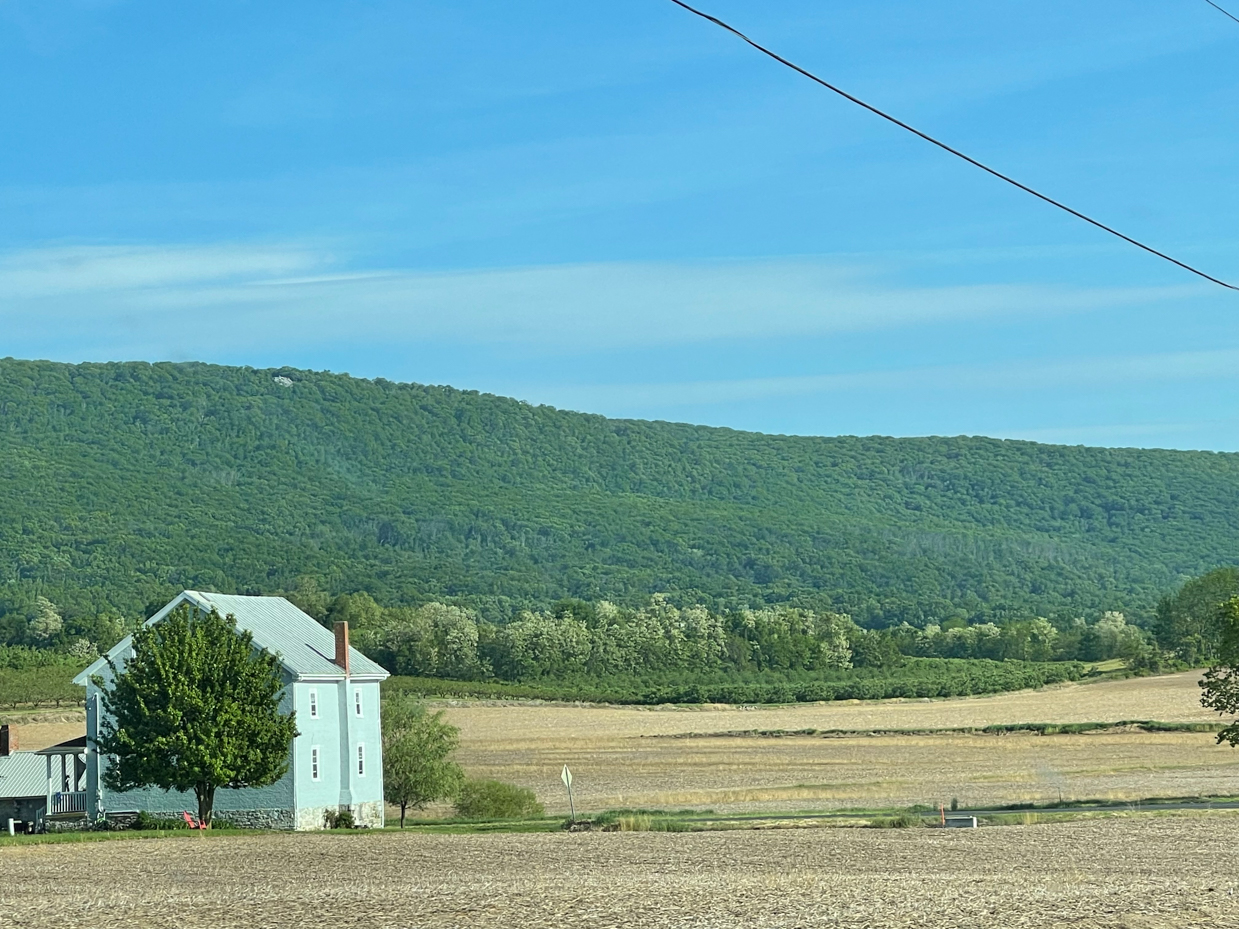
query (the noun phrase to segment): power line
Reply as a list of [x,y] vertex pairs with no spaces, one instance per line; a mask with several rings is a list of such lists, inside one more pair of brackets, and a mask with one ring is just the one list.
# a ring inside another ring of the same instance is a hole
[[674,4],[720,27],[769,57],[855,104],[1007,183],[1124,241],[1213,283],[1234,291],[1239,291],[1239,287],[1221,280],[1137,240],[1054,199],[998,171],[839,88],[758,43],[727,23],[680,0],[670,0]]
[[1232,20],[1239,23],[1239,18],[1229,12],[1211,0],[1206,0],[1204,1]]

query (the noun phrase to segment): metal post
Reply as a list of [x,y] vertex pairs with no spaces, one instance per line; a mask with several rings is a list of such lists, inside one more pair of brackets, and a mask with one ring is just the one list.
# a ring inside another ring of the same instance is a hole
[[570,822],[575,825],[575,818],[574,801],[572,787],[573,776],[566,763],[562,769],[561,778],[567,789],[570,805]]

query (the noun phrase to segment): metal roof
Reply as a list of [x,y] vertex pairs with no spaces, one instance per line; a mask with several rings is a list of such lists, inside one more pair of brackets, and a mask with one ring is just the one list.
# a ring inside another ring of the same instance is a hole
[[6,756],[0,756],[0,799],[29,798],[42,798],[46,796],[48,785],[46,759],[35,752],[19,751]]
[[[187,590],[149,619],[147,626],[160,621],[178,605],[187,602],[204,610],[214,609],[222,615],[235,616],[237,628],[251,632],[255,645],[279,657],[284,667],[297,678],[344,678],[344,672],[332,659],[335,649],[334,634],[284,598],[274,597],[230,595]],[[387,671],[354,648],[350,648],[350,669],[352,678],[383,680],[390,675]],[[77,676],[73,682],[83,685],[93,676],[106,668],[106,658],[100,658]],[[132,637],[126,637],[109,651],[106,657],[116,660],[128,651]]]

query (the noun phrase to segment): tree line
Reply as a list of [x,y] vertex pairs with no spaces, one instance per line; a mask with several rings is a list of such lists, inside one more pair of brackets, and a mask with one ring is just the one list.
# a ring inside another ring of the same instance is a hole
[[[716,698],[743,682],[736,694],[777,695],[786,683],[796,699],[827,699],[880,689],[881,695],[934,694],[948,674],[946,665],[899,669],[914,661],[1095,662],[1118,659],[1137,669],[1210,664],[1220,653],[1225,622],[1223,604],[1239,593],[1239,568],[1223,568],[1191,580],[1159,603],[1152,623],[1138,627],[1116,611],[1067,620],[1039,617],[972,623],[956,618],[917,627],[906,623],[886,628],[864,628],[846,614],[783,604],[717,611],[698,604],[678,605],[668,595],[655,595],[638,607],[626,607],[604,600],[563,599],[544,610],[521,610],[505,622],[492,622],[462,603],[432,601],[416,606],[383,606],[366,591],[331,595],[312,578],[301,578],[287,597],[326,626],[339,618],[351,622],[356,644],[397,676],[448,681],[538,683],[540,695],[574,699],[608,696],[621,702]],[[140,625],[143,616],[122,617],[113,610],[66,620],[52,601],[38,596],[23,609],[11,609],[0,618],[0,703],[72,701],[74,689],[61,681]],[[955,683],[941,692],[968,692],[1000,686],[1004,678],[991,670],[964,680],[955,669]],[[838,681],[880,668],[888,684],[860,683],[843,687]],[[796,684],[797,675],[808,675],[822,686]],[[48,675],[40,670],[55,666],[65,669]]]
[[852,669],[897,667],[910,658],[979,659],[1028,662],[1125,660],[1132,663],[1149,661],[1155,646],[1150,635],[1115,612],[1106,612],[1091,622],[1083,618],[1057,624],[1043,618],[971,625],[958,621],[918,628],[905,624],[889,629],[864,629],[846,615],[781,605],[716,612],[699,605],[678,608],[666,595],[655,595],[642,607],[627,608],[605,601],[564,600],[545,611],[523,611],[506,624],[490,624],[465,607],[433,601],[418,607],[382,607],[366,592],[329,597],[315,589],[290,592],[288,597],[322,622],[349,621],[357,645],[396,675],[461,680],[529,681],[594,677],[652,678],[662,674],[837,672]]

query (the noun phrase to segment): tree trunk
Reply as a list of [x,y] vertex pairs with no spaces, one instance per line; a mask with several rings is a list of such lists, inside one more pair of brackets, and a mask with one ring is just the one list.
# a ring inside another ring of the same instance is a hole
[[195,785],[195,793],[198,804],[198,821],[201,828],[209,828],[211,824],[215,789],[214,785],[202,782]]
[[401,809],[400,820],[400,828],[403,829],[405,828],[405,819],[406,815],[407,803],[403,801],[400,805]]

